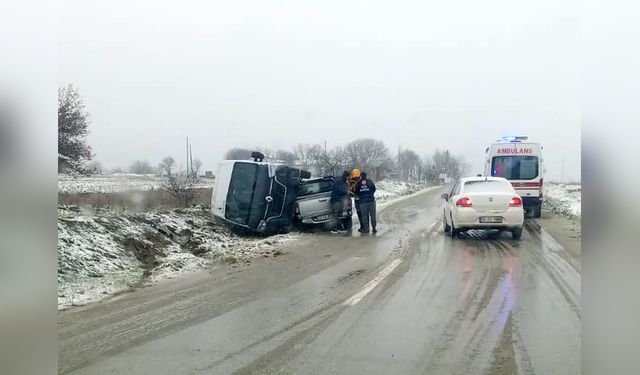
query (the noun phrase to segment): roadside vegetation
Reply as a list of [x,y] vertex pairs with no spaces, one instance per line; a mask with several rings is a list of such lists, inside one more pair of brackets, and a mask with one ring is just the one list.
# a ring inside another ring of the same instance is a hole
[[58,172],[70,172],[74,173],[85,172],[98,169],[99,165],[93,164],[89,164],[93,157],[91,148],[88,144],[87,140],[89,120],[89,114],[86,109],[84,102],[79,92],[73,85],[70,84],[58,89]]

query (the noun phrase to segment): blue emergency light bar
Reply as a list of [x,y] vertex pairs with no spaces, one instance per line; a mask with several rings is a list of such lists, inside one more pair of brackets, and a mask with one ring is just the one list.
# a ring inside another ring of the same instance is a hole
[[529,139],[528,138],[528,136],[505,136],[501,138],[505,141],[512,142],[518,142]]

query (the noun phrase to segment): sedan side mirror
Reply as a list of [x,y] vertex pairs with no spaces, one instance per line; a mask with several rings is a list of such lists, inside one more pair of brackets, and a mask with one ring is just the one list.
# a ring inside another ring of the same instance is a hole
[[445,193],[444,192],[441,196],[442,199],[447,200],[448,200],[449,196],[449,194]]

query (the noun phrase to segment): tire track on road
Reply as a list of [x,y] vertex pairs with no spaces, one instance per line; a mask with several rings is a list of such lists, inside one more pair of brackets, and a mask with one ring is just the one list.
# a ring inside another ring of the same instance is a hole
[[[474,339],[465,339],[462,333],[473,330],[474,323],[481,327],[477,319],[487,306],[486,301],[490,300],[499,283],[500,273],[496,274],[496,267],[482,267],[479,275],[474,275],[475,282],[473,290],[461,301],[461,305],[453,312],[439,336],[425,346],[433,348],[425,350],[424,361],[418,368],[415,373],[424,374],[434,373],[445,366],[442,363],[457,356],[451,352],[463,350],[461,351],[468,356],[464,358],[457,358],[458,364],[467,367],[475,360],[468,349],[470,343]],[[471,240],[473,246],[468,249],[480,262],[494,263],[496,257],[490,254],[485,243],[481,241]]]
[[[556,287],[570,308],[576,315],[581,320],[580,301],[580,292],[570,285],[568,279],[575,276],[577,283],[576,287],[579,288],[580,275],[576,269],[563,257],[558,254],[561,246],[554,242],[551,247],[547,246],[548,241],[553,241],[550,237],[547,242],[540,240],[542,238],[534,236],[537,240],[535,246],[530,247],[531,252],[526,252],[531,255],[531,259],[542,269]],[[527,226],[527,231],[531,232]]]

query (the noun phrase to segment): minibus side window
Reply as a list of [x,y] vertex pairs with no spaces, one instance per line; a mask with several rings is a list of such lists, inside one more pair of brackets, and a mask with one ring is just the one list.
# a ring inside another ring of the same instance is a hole
[[231,221],[243,225],[247,225],[249,220],[249,216],[255,188],[257,171],[257,165],[249,163],[237,163],[234,167],[230,181],[226,204],[225,217]]

